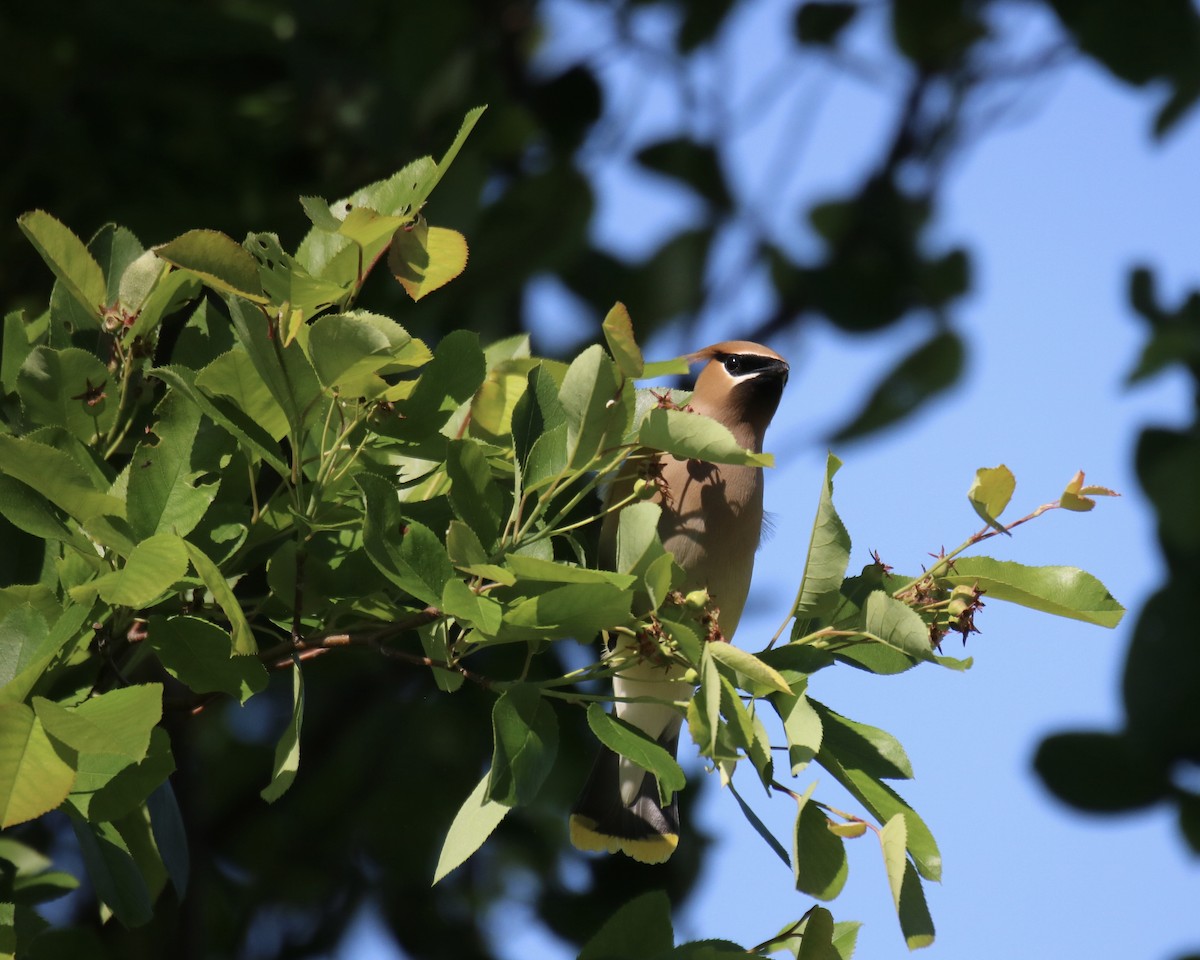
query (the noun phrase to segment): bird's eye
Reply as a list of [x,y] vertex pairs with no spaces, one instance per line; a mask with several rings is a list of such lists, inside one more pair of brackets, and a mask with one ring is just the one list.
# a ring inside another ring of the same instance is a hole
[[732,355],[725,358],[724,362],[724,366],[727,372],[733,376],[739,376],[743,371],[743,366],[742,358],[737,355]]

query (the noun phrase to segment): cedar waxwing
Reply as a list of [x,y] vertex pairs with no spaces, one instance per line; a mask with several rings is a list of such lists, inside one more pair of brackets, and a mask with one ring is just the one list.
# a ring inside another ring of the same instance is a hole
[[[712,464],[664,455],[659,456],[658,492],[653,499],[662,507],[658,528],[661,541],[687,575],[684,590],[706,589],[717,609],[720,632],[727,641],[732,638],[744,608],[761,533],[763,513],[763,476],[761,468]],[[603,746],[570,818],[570,839],[579,850],[620,851],[644,863],[660,863],[669,858],[678,843],[678,808],[675,796],[664,808],[654,775]],[[688,358],[707,361],[697,380],[689,408],[724,424],[742,447],[761,453],[766,430],[778,406],[790,367],[771,349],[748,341],[727,341],[705,348]],[[636,658],[636,647],[631,640],[620,651],[631,656],[630,663],[613,677],[614,695],[619,698],[648,698],[637,702],[614,702],[615,715],[646,733],[675,755],[683,716],[673,703],[690,699],[693,685],[684,679],[682,667]],[[610,563],[615,554],[616,516],[609,514],[601,533],[601,557]]]

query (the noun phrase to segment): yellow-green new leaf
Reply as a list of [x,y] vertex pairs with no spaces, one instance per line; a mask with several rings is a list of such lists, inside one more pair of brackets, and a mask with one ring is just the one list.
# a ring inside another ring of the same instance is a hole
[[467,241],[461,233],[447,228],[428,226],[422,218],[410,227],[401,227],[393,236],[388,256],[388,264],[397,280],[414,301],[443,286],[461,274],[466,267],[468,256]]
[[996,520],[1007,506],[1015,489],[1015,477],[1004,464],[991,468],[981,468],[976,471],[976,476],[968,492],[968,498],[972,506],[982,519],[991,527],[1002,533],[1008,533],[1007,529]]
[[1108,488],[1090,485],[1084,486],[1085,473],[1080,469],[1066,486],[1058,504],[1063,508],[1075,512],[1086,512],[1092,510],[1095,506],[1095,501],[1090,497],[1097,496],[1117,497],[1121,494]]

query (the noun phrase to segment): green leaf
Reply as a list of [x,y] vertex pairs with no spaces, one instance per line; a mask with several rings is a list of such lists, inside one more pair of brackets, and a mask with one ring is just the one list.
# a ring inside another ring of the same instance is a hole
[[869,593],[864,609],[864,626],[866,633],[889,647],[917,660],[934,661],[928,627],[922,618],[911,607],[879,590]]
[[642,377],[645,364],[642,353],[636,341],[630,316],[627,309],[623,303],[617,302],[610,310],[602,323],[602,329],[610,352],[622,376],[631,379]]
[[787,852],[779,841],[737,791],[731,778],[726,784],[748,822],[789,869],[792,867],[792,862]]
[[488,798],[490,772],[480,781],[458,811],[450,827],[442,847],[435,870],[433,882],[435,884],[464,862],[482,845],[512,808]]
[[809,0],[800,5],[796,12],[795,21],[795,29],[797,37],[802,44],[817,45],[833,45],[847,25],[853,20],[859,9],[854,3],[842,2],[830,2],[830,0]]
[[1172,792],[1169,769],[1160,756],[1149,751],[1138,741],[1127,735],[1098,732],[1064,732],[1047,737],[1039,746],[1033,764],[1043,781],[1058,798],[1078,809],[1101,813],[1112,813],[1146,808],[1161,801]]
[[101,310],[109,304],[103,270],[83,243],[72,231],[51,215],[41,210],[36,210],[18,217],[18,225],[60,282],[80,306],[98,321]]
[[834,924],[831,913],[825,908],[815,906],[809,913],[803,929],[803,933],[795,955],[797,960],[830,960],[837,956],[833,946]]
[[424,203],[459,153],[467,138],[486,109],[486,104],[471,109],[466,113],[454,140],[441,159],[434,165],[432,170],[426,170],[416,182],[414,190],[414,204],[418,206]]
[[155,727],[151,732],[150,747],[145,757],[141,760],[123,767],[110,777],[90,795],[80,790],[80,783],[83,779],[83,769],[70,799],[90,821],[115,821],[141,808],[151,793],[166,782],[175,767],[169,736],[163,727]]
[[944,330],[936,334],[905,357],[878,383],[860,411],[834,434],[832,442],[840,442],[859,437],[891,425],[906,417],[957,382],[964,363],[965,350],[959,336]]
[[510,554],[505,559],[505,565],[521,580],[528,580],[552,583],[607,584],[615,585],[623,590],[632,586],[637,581],[633,575],[593,569],[519,554]]
[[671,920],[671,905],[666,893],[660,890],[653,890],[642,894],[622,906],[606,920],[602,927],[585,943],[578,956],[578,960],[611,960],[628,957],[653,957],[673,949],[674,935]]
[[44,728],[63,754],[72,754],[76,777],[69,796],[72,803],[89,820],[113,820],[142,803],[150,790],[174,769],[168,738],[160,731],[155,754],[150,756],[154,732],[162,714],[162,687],[158,684],[143,684],[123,688],[93,697],[74,707],[66,707],[39,697],[34,698],[33,707]]
[[257,654],[257,644],[240,605],[228,582],[217,566],[204,552],[194,545],[185,540],[184,544],[190,562],[205,585],[230,622],[230,633],[233,639],[233,649],[236,654]]
[[568,468],[568,428],[564,421],[540,435],[532,444],[526,464],[524,483],[526,492],[534,491],[566,472]]
[[389,267],[397,280],[414,301],[418,301],[431,292],[440,288],[461,274],[467,265],[468,251],[466,239],[461,233],[452,229],[428,226],[422,217],[415,224],[400,227],[393,235],[388,256]]
[[343,300],[351,292],[348,285],[314,276],[295,258],[283,250],[276,235],[269,233],[252,233],[247,236],[242,245],[256,261],[264,294],[275,304],[287,304],[304,318],[316,311]]
[[[237,405],[222,397],[212,397],[197,385],[198,373],[188,368],[177,365],[154,368],[151,375],[164,381],[170,388],[183,394],[194,403],[217,425],[236,438],[250,461],[261,459],[270,465],[279,476],[289,475],[289,467],[280,454],[277,438],[248,416]],[[286,422],[277,405],[270,401],[270,409],[275,411],[280,423]]]
[[113,823],[89,823],[72,816],[71,821],[88,874],[98,898],[111,909],[119,921],[127,927],[135,927],[149,922],[153,916],[153,899],[142,873],[130,852],[128,843]]
[[[164,317],[169,316],[185,304],[199,295],[202,289],[202,282],[192,274],[172,270],[160,278],[148,296],[125,335],[128,342],[135,338],[153,336]],[[146,256],[153,257],[153,251],[148,251]],[[167,265],[159,263],[165,269]]]
[[252,424],[258,438],[274,451],[274,442],[285,435],[288,429],[287,415],[274,397],[266,382],[256,368],[249,354],[244,349],[233,349],[217,357],[195,375],[193,385],[214,403],[223,398],[229,401],[223,408],[228,411],[230,404],[238,412],[240,424]]
[[[922,876],[935,881],[941,877],[941,857],[934,838],[918,814],[889,787],[866,771],[851,765],[843,766],[835,752],[829,748],[830,724],[826,722],[826,741],[817,757],[818,763],[828,771],[882,824],[897,813],[903,813],[906,823],[909,852]],[[847,762],[851,764],[855,762],[852,756]]]
[[848,565],[851,547],[850,537],[833,504],[833,478],[842,465],[841,461],[831,453],[827,456],[826,472],[813,527],[803,573],[793,609],[798,631],[807,634],[809,621],[830,617],[840,600],[840,590]]
[[710,463],[770,467],[774,465],[774,457],[770,454],[743,449],[725,426],[701,414],[662,407],[653,407],[642,422],[638,434],[638,442],[644,446],[669,453],[681,459],[696,459]]
[[976,513],[993,529],[1009,535],[1007,529],[997,519],[1010,502],[1016,484],[1015,477],[1004,464],[994,468],[981,468],[977,469],[975,478],[968,492],[968,498]]
[[910,951],[933,944],[935,937],[934,925],[927,906],[920,877],[910,861],[906,860],[899,898],[898,912],[901,930]]
[[609,581],[594,583],[569,583],[517,602],[505,611],[502,637],[514,640],[523,640],[544,638],[555,639],[565,637],[590,638],[598,632],[627,622],[630,618],[631,593]]
[[658,525],[662,508],[657,504],[643,501],[622,508],[617,517],[616,548],[615,567],[617,571],[639,577],[660,557],[666,553],[658,536]]
[[138,445],[132,458],[128,481],[127,516],[134,536],[143,539],[159,533],[171,533],[184,537],[197,526],[216,497],[220,484],[221,470],[228,458],[228,451],[214,433],[201,434],[202,414],[199,407],[178,393],[168,392],[156,409],[157,419],[153,427],[153,435]]
[[273,331],[267,317],[251,303],[237,297],[228,297],[226,303],[230,317],[240,340],[259,375],[286,416],[291,430],[298,435],[305,423],[315,416],[323,389],[299,342],[282,345],[278,331]]
[[405,419],[399,433],[405,439],[420,439],[434,434],[443,427],[455,412],[472,397],[483,382],[487,371],[485,357],[476,334],[465,330],[454,330],[445,336],[436,346],[432,360],[421,368],[421,375],[410,395],[397,405]]
[[499,534],[502,508],[500,488],[494,478],[481,444],[471,440],[453,440],[447,445],[446,470],[451,482],[449,500],[456,515],[471,528],[486,551],[490,552]]
[[123,764],[135,763],[145,758],[150,746],[151,732],[162,718],[162,684],[149,683],[124,687],[91,697],[77,706],[65,708],[51,701],[38,697],[34,698],[34,708],[51,736],[69,746],[80,754],[104,754],[118,757]]
[[266,687],[268,679],[265,669],[256,656],[235,655],[230,634],[214,624],[196,617],[188,616],[165,617],[156,615],[149,619],[146,641],[168,673],[197,693],[220,692],[236,698],[243,703]]
[[913,773],[910,761],[899,740],[882,729],[850,719],[811,699],[808,703],[820,720],[824,734],[823,747],[836,756],[841,765],[862,771],[877,779],[913,779]]
[[[84,647],[90,642],[93,630],[86,625],[92,605],[68,603],[52,620],[47,631],[45,615],[32,607],[7,610],[0,619],[0,633],[10,644],[4,668],[16,670],[0,691],[0,701],[21,702],[27,697],[51,662],[69,645],[75,648]],[[0,592],[0,597],[6,596],[19,587],[10,587]]]
[[601,743],[613,751],[655,775],[663,801],[668,801],[673,794],[684,787],[686,779],[682,769],[672,754],[639,729],[607,712],[597,703],[591,703],[587,710],[588,725]]
[[[734,746],[749,755],[754,748],[756,733],[753,721],[734,686],[723,674],[719,679],[721,712],[728,722],[727,729]],[[715,662],[715,658],[708,657],[709,662]],[[705,649],[709,651],[711,645],[707,645]]]
[[616,367],[599,345],[592,345],[573,360],[559,389],[559,400],[566,415],[567,433],[567,462],[573,468],[584,468],[605,447],[619,444],[629,422],[634,390],[619,377]]
[[17,391],[30,419],[37,424],[62,427],[86,444],[107,433],[115,421],[118,404],[119,384],[110,381],[111,375],[103,363],[90,352],[74,347],[56,350],[46,346],[39,346],[29,353],[17,377]]
[[817,755],[821,747],[823,736],[823,726],[820,716],[812,706],[803,692],[791,694],[774,694],[769,699],[782,720],[787,738],[791,772],[794,777]]
[[387,317],[363,311],[321,316],[314,322],[309,333],[308,352],[319,379],[325,386],[336,388],[345,395],[373,397],[384,391],[388,385],[376,374],[385,369],[414,369],[432,357],[422,343],[414,340],[399,324]]
[[488,798],[509,806],[524,806],[533,800],[552,769],[558,746],[558,724],[553,708],[540,694],[535,687],[519,685],[508,689],[496,700],[492,714],[494,749],[489,781]]
[[165,781],[157,786],[150,794],[146,803],[154,841],[166,870],[178,897],[182,899],[186,894],[190,865],[190,860],[186,830],[179,807],[169,781]]
[[1107,627],[1116,627],[1126,610],[1093,575],[1077,568],[1064,566],[1031,566],[984,557],[956,558],[952,571],[940,578],[952,585],[962,584],[979,587],[988,597],[1015,603],[1040,611]]
[[83,522],[101,515],[125,517],[125,502],[97,489],[92,479],[74,460],[70,455],[58,449],[29,439],[0,434],[0,471],[26,484],[78,521]]
[[904,876],[907,865],[907,834],[905,820],[901,814],[895,814],[884,825],[879,835],[888,882],[895,905],[899,909]]
[[845,885],[848,875],[848,864],[843,839],[830,831],[828,818],[810,798],[816,782],[799,797],[792,858],[796,888],[800,891],[821,900],[828,901],[837,897]]
[[297,775],[300,759],[300,736],[304,710],[304,695],[303,674],[299,661],[295,660],[292,667],[293,710],[289,722],[276,746],[273,767],[270,782],[259,792],[263,799],[270,803],[275,803],[289,788]]
[[[418,633],[425,656],[436,662],[447,663],[453,659],[451,649],[452,638],[450,621],[444,618],[419,628]],[[432,675],[439,690],[452,693],[461,688],[465,680],[464,675],[460,672],[436,666],[431,666]],[[455,583],[462,582],[453,580],[447,583],[447,593]],[[448,611],[448,616],[454,616]]]
[[461,580],[451,579],[446,582],[440,604],[442,612],[469,626],[474,627],[486,638],[495,638],[501,627],[503,611],[501,605],[495,600],[483,594],[477,593]]
[[791,689],[786,680],[774,669],[753,655],[729,643],[713,642],[708,645],[707,649],[714,659],[737,671],[746,677],[772,690],[786,694],[791,694]]
[[123,568],[95,579],[70,591],[73,598],[82,601],[96,593],[104,600],[112,605],[139,608],[147,606],[160,597],[187,574],[189,551],[183,540],[174,534],[160,533],[146,539],[136,545]]
[[40,721],[30,707],[21,703],[0,703],[0,827],[6,828],[38,817],[61,804],[66,798],[75,780],[75,770],[63,760],[50,741]]
[[441,602],[446,583],[456,575],[445,548],[435,534],[420,523],[406,521],[401,512],[396,492],[386,480],[375,475],[361,474],[354,478],[364,496],[366,508],[363,530],[363,544],[369,558],[388,579],[424,604],[434,606]]
[[33,347],[27,336],[26,331],[28,325],[23,311],[15,310],[4,315],[2,336],[0,340],[0,395],[16,391],[17,374]]
[[241,245],[225,234],[212,230],[194,229],[155,249],[157,256],[174,266],[195,275],[215,290],[265,304],[269,301],[263,292],[258,266],[251,254]]

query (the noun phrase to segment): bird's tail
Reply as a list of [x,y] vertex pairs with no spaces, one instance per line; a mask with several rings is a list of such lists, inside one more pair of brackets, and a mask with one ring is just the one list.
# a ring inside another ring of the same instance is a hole
[[[677,847],[679,828],[678,803],[675,794],[667,804],[662,803],[656,776],[608,748],[602,747],[587,781],[571,812],[570,840],[579,850],[622,852],[644,863],[661,863],[668,859]],[[669,703],[690,696],[691,685],[682,679],[680,669],[642,661],[614,677],[614,694],[619,698],[643,698],[635,702],[618,701],[614,707],[617,716],[655,739],[658,744],[675,756],[682,722],[679,711]]]
[[[601,748],[588,779],[572,810],[569,825],[571,843],[584,851],[621,852],[643,863],[662,863],[672,855],[678,843],[679,819],[677,795],[673,794],[669,804],[661,803],[657,779],[653,774],[643,771],[636,792],[628,802],[623,798],[621,788],[622,774],[621,765],[631,763],[606,747]],[[669,739],[658,738],[659,744],[674,753],[678,744],[680,724],[676,723]]]

